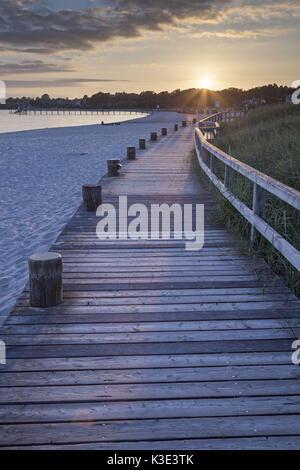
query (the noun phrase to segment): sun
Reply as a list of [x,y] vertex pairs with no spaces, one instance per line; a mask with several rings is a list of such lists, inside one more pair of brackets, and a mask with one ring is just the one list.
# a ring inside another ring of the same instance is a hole
[[207,88],[211,87],[211,82],[212,84],[211,78],[207,76],[204,77],[200,80],[199,81],[200,86],[203,88]]

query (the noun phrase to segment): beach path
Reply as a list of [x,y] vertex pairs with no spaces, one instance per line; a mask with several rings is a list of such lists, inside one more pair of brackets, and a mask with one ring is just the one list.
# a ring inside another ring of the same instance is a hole
[[202,250],[190,251],[185,249],[185,240],[99,240],[96,235],[97,217],[80,206],[51,249],[63,254],[64,302],[57,307],[46,309],[29,308],[27,286],[0,332],[0,337],[7,345],[7,364],[0,366],[0,444],[1,448],[62,449],[294,449],[300,448],[300,395],[299,366],[292,364],[292,343],[299,335],[300,303],[281,280],[268,273],[263,261],[249,259],[237,241],[217,219],[215,202],[195,173],[190,154],[193,147],[194,126],[190,123],[187,127],[147,144],[147,150],[137,151],[137,159],[125,162],[119,177],[102,179],[103,202],[118,205],[118,196],[128,196],[128,204],[187,204],[205,204],[205,242]]

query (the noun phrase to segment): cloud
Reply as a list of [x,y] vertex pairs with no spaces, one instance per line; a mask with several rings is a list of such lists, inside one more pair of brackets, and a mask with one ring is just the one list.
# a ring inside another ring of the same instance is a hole
[[264,28],[260,29],[253,30],[249,29],[241,30],[229,29],[221,31],[203,31],[198,33],[194,33],[190,36],[194,38],[213,37],[219,38],[238,39],[243,39],[243,38],[247,39],[251,38],[253,39],[261,37],[268,37],[277,36],[283,34],[285,30],[279,29],[273,29]]
[[[91,7],[82,9],[60,9],[52,10],[42,0],[0,0],[0,54],[7,52],[31,53],[45,55],[68,51],[88,51],[108,41],[140,38],[148,32],[154,33],[163,31],[167,28],[173,28],[179,32],[188,27],[195,26],[197,30],[193,37],[205,37],[216,36],[220,37],[253,38],[271,34],[271,26],[267,28],[266,21],[277,20],[284,17],[298,18],[300,14],[300,1],[270,1],[264,5],[256,4],[254,0],[239,0],[239,7],[236,1],[228,0],[105,0],[102,7],[98,7],[95,2],[90,2]],[[223,24],[224,30],[214,33],[198,30],[206,24]],[[234,25],[248,22],[244,28],[239,27],[240,32],[235,32]],[[258,24],[256,28],[249,22]],[[191,29],[190,34],[195,32]]]
[[87,84],[88,83],[92,83],[115,82],[129,82],[129,80],[100,79],[81,78],[77,78],[71,79],[65,78],[67,79],[43,80],[7,80],[5,81],[7,88],[34,88],[57,87],[75,87],[83,83]]
[[131,38],[140,37],[144,31],[162,31],[166,26],[179,27],[184,20],[193,18],[203,21],[216,18],[222,9],[230,0],[165,0],[162,5],[161,0],[107,0],[105,8],[93,7],[80,10],[50,10],[44,3],[20,0],[5,0],[0,3],[0,48],[9,50],[14,49],[26,52],[48,53],[66,50],[79,50],[86,51],[94,48],[97,44],[120,38]]
[[0,73],[1,75],[21,73],[23,74],[32,73],[42,73],[63,72],[68,72],[75,71],[74,67],[67,66],[62,66],[58,64],[51,63],[47,63],[41,60],[35,60],[31,61],[24,61],[17,63],[0,63]]
[[286,17],[289,18],[296,18],[300,17],[300,2],[279,1],[281,2],[265,3],[262,5],[251,4],[247,4],[237,7],[229,7],[223,14],[223,20],[227,19],[234,22],[249,21],[262,22],[277,19],[281,20]]

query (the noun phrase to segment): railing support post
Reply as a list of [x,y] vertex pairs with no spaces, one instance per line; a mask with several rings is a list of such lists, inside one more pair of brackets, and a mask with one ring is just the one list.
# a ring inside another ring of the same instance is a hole
[[[266,193],[264,189],[257,185],[257,183],[253,183],[253,195],[252,208],[253,214],[260,216],[258,217],[263,217],[265,213],[265,195]],[[252,223],[251,229],[251,233],[250,237],[251,247],[254,243],[255,237],[255,228],[253,224]]]
[[202,145],[201,147],[201,152],[200,150],[201,156],[201,158],[203,162],[207,165],[207,159],[208,161],[207,155],[207,151]]
[[213,174],[216,174],[217,170],[217,160],[215,156],[211,154],[210,155],[210,169]]
[[229,187],[232,180],[233,175],[233,171],[232,168],[227,165],[225,165],[225,171],[224,182],[224,186],[228,188]]

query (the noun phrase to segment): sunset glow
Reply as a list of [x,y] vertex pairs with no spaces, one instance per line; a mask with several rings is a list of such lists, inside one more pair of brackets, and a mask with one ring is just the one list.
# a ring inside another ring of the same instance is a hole
[[212,81],[210,77],[206,76],[202,78],[199,82],[199,87],[201,88],[205,88],[209,89],[212,85]]
[[159,91],[192,88],[204,88],[218,90],[230,87],[236,87],[245,89],[270,83],[289,85],[298,78],[297,46],[300,40],[299,20],[300,16],[300,3],[280,0],[268,0],[267,4],[254,0],[213,0],[209,2],[202,0],[166,0],[162,6],[160,1],[130,0],[30,0],[0,0],[0,17],[6,19],[0,27],[0,79],[6,82],[8,95],[37,96],[46,92],[55,97],[67,96],[73,98],[100,92],[141,92],[147,90]]

